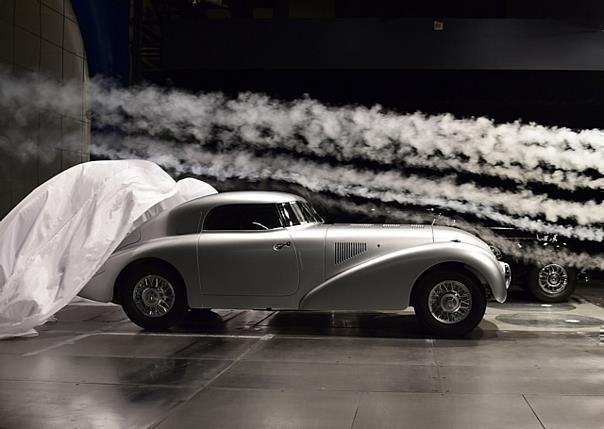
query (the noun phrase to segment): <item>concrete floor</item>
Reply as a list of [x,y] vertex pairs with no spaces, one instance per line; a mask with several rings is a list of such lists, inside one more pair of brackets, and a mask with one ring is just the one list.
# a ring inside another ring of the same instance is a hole
[[581,289],[569,303],[549,306],[534,303],[522,292],[511,292],[508,304],[490,304],[484,321],[467,339],[427,339],[421,332],[410,310],[398,314],[376,313],[304,313],[224,310],[192,313],[190,320],[173,333],[157,334],[143,332],[127,320],[119,306],[72,304],[57,314],[58,321],[42,326],[39,337],[0,341],[0,428],[58,427],[113,427],[306,428],[429,428],[604,428],[604,343],[599,334],[604,321],[604,283]]

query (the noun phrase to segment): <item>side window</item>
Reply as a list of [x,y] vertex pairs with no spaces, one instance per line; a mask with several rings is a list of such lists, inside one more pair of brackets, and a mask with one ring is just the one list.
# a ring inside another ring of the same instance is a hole
[[221,206],[213,208],[207,215],[204,221],[203,228],[205,230],[236,230],[240,229],[240,214],[241,208],[237,205],[227,206]]
[[292,202],[294,203],[290,203],[291,205],[292,210],[295,212],[297,218],[299,219],[300,223],[308,223],[308,221],[305,217],[297,202]]
[[276,204],[235,204],[216,207],[209,212],[205,219],[203,227],[204,230],[268,230],[282,227],[278,214]]
[[291,203],[284,203],[280,205],[280,207],[285,226],[292,226],[301,224],[300,220],[296,214]]

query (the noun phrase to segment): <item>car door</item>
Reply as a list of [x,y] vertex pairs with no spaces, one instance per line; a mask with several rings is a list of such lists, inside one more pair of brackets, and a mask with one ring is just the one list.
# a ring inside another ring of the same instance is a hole
[[298,260],[294,244],[288,230],[282,226],[275,204],[232,204],[213,208],[205,218],[198,242],[198,261],[201,287],[203,295],[268,296],[286,296],[295,293],[298,287]]

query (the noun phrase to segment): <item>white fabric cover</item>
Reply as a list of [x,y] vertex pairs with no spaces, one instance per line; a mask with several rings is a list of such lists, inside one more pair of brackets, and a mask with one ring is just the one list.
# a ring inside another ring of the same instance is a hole
[[141,160],[121,160],[117,161],[94,161],[75,166],[61,173],[35,189],[0,222],[0,338],[32,334],[34,327],[42,324],[74,298],[129,233],[145,221],[165,210],[196,197],[217,193],[213,187],[197,179],[183,179],[177,183],[155,163]]

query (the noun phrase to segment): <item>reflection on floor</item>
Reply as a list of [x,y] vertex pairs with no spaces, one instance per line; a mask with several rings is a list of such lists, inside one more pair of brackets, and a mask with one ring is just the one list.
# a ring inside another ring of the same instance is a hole
[[490,304],[484,321],[469,337],[457,340],[430,338],[421,333],[411,311],[389,313],[315,313],[224,310],[192,312],[188,321],[172,333],[146,333],[130,323],[117,305],[71,304],[57,315],[58,321],[43,326],[38,337],[0,342],[0,427],[180,427],[243,428],[283,427],[358,428],[374,427],[523,428],[604,428],[604,345],[599,336],[604,320],[604,283],[581,289],[568,304],[546,305],[534,303],[521,292],[511,293],[508,304]]

